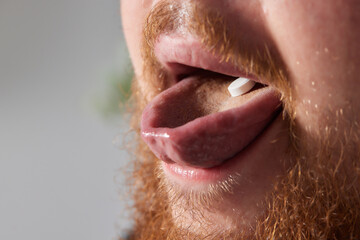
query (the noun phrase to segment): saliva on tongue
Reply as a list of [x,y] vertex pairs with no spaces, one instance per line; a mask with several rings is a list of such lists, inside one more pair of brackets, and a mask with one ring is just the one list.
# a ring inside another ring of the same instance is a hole
[[256,91],[260,88],[256,86],[253,91],[242,96],[236,97],[231,97],[227,89],[233,78],[226,79],[189,77],[180,81],[154,98],[144,110],[141,123],[142,137],[157,157],[164,161],[177,163],[183,165],[201,168],[211,168],[220,165],[240,152],[264,129],[274,116],[276,111],[280,104],[279,98],[273,90],[269,89]]

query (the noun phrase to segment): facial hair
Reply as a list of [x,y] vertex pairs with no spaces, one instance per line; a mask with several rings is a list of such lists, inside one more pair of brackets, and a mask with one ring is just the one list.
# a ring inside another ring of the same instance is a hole
[[[130,239],[360,239],[360,203],[359,188],[359,127],[357,122],[350,122],[346,116],[339,113],[339,109],[325,111],[331,121],[314,135],[309,134],[297,124],[295,108],[297,97],[293,90],[284,64],[271,46],[259,45],[250,47],[237,35],[223,15],[200,4],[161,1],[153,9],[147,18],[144,29],[143,50],[144,69],[143,74],[133,81],[133,98],[134,107],[132,127],[137,134],[134,165],[131,186],[134,203],[134,230]],[[221,61],[230,62],[242,70],[261,79],[266,79],[281,93],[283,105],[283,117],[288,121],[291,143],[289,149],[292,165],[285,176],[280,176],[273,190],[268,195],[265,202],[259,203],[266,209],[253,228],[245,232],[239,229],[208,231],[206,235],[196,229],[182,229],[176,225],[171,213],[171,206],[185,202],[186,209],[194,212],[194,221],[198,221],[206,226],[206,218],[201,219],[201,206],[212,207],[214,201],[219,200],[222,192],[231,193],[236,187],[236,181],[227,184],[214,186],[215,190],[209,193],[190,195],[181,194],[176,188],[170,187],[159,166],[159,161],[140,138],[139,123],[142,111],[149,101],[168,87],[167,74],[153,55],[154,44],[158,36],[163,33],[169,33],[179,28],[199,37],[208,51],[221,56]]]

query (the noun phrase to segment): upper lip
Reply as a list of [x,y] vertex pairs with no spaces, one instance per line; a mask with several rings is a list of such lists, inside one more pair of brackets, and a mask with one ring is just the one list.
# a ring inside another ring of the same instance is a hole
[[181,125],[169,125],[165,118],[176,118],[180,108],[186,108],[185,103],[178,100],[182,98],[186,99],[189,94],[194,94],[197,82],[196,78],[185,78],[179,82],[184,76],[193,74],[193,70],[197,71],[201,69],[234,77],[247,77],[254,81],[265,83],[263,79],[258,79],[226,61],[221,61],[221,56],[215,56],[204,48],[201,43],[191,36],[184,37],[161,35],[158,40],[154,50],[159,63],[170,73],[170,81],[173,81],[173,86],[161,93],[148,104],[143,113],[141,122],[142,136],[151,149],[160,159],[181,164],[204,168],[214,167],[237,154],[254,140],[273,119],[281,103],[277,92],[272,88],[266,88],[239,107],[225,111],[197,118]]
[[246,77],[256,82],[267,85],[266,79],[260,79],[255,76],[255,74],[247,73],[241,66],[237,66],[218,55],[216,55],[205,49],[201,42],[195,37],[191,35],[183,36],[179,36],[176,34],[171,35],[160,35],[154,50],[156,57],[162,66],[170,73],[170,77],[169,81],[175,83],[187,76],[195,74],[199,71],[206,71],[220,74],[233,77]]

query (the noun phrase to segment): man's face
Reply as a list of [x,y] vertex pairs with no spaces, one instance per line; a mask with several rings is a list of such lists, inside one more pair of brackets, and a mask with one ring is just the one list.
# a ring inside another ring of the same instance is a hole
[[[360,63],[360,30],[360,1],[330,1],[239,0],[229,1],[225,0],[183,1],[122,0],[121,4],[124,30],[136,76],[135,98],[142,116],[140,134],[154,155],[147,153],[147,147],[141,146],[140,169],[137,174],[141,187],[135,197],[143,199],[136,206],[147,223],[137,219],[138,228],[151,229],[158,235],[167,227],[178,235],[186,231],[186,236],[238,236],[271,234],[276,238],[312,238],[342,236],[352,237],[359,233],[358,159],[359,155],[360,83],[358,67]],[[238,77],[245,77],[257,83],[250,92],[238,97],[231,97],[226,87]]]

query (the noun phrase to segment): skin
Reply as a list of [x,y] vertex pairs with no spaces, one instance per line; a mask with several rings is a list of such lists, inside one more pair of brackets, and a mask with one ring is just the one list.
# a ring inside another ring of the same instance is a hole
[[[221,10],[223,14],[230,14],[244,32],[252,28],[254,34],[249,34],[249,38],[254,41],[261,37],[270,45],[275,47],[280,54],[289,74],[289,79],[296,101],[294,102],[295,122],[301,137],[311,142],[311,147],[316,150],[319,138],[331,127],[337,131],[346,132],[350,131],[350,124],[360,120],[360,81],[357,68],[360,64],[360,44],[358,44],[360,33],[357,29],[360,24],[360,1],[349,1],[332,0],[324,1],[305,1],[295,0],[291,1],[277,0],[242,1],[238,0],[231,1],[201,0],[209,6]],[[121,0],[121,10],[124,31],[135,73],[141,84],[143,65],[143,61],[141,57],[141,44],[144,21],[152,6],[158,2],[150,0]],[[263,198],[276,175],[284,173],[284,169],[277,166],[273,166],[265,171],[258,173],[264,180],[250,189],[258,189],[239,203],[237,198],[231,199],[231,203],[237,205],[237,210],[241,211],[250,209],[257,212],[252,204]],[[283,157],[286,148],[287,136],[277,135],[280,140],[276,151],[269,145],[256,148],[252,154],[258,158],[266,159],[269,155],[273,158]],[[286,127],[280,120],[271,130],[270,135],[274,136]],[[340,145],[335,145],[331,150],[335,155],[340,153]],[[342,115],[348,121],[338,121],[338,115]],[[251,225],[253,219],[245,218]],[[222,209],[222,213],[227,212],[227,209]],[[248,166],[250,169],[257,166]]]

